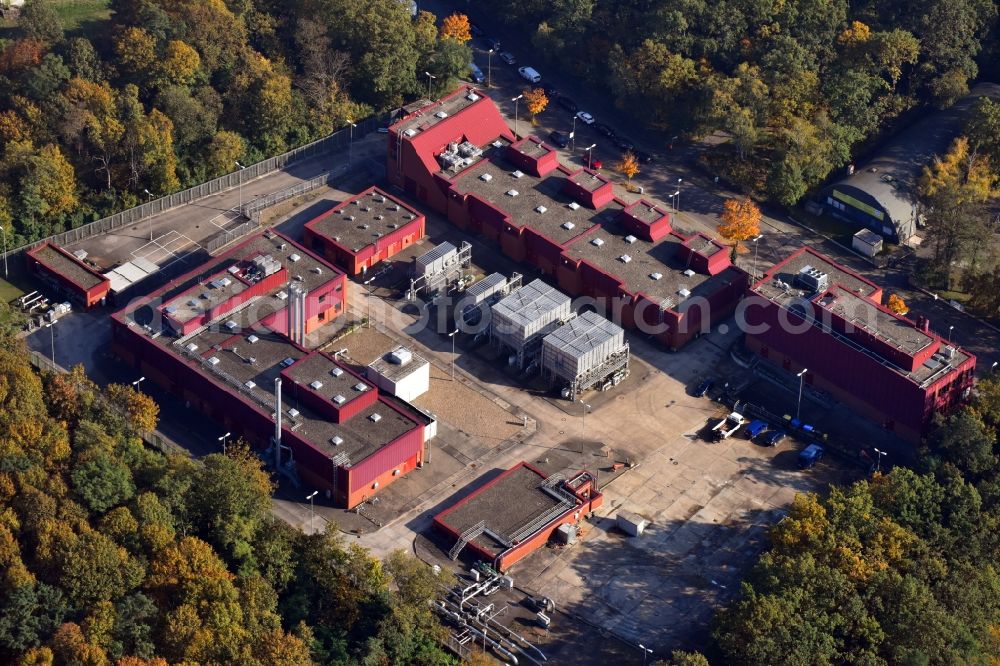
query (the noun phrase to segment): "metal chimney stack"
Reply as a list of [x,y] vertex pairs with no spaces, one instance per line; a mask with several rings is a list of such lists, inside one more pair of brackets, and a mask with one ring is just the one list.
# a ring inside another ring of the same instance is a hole
[[295,343],[299,345],[304,345],[305,339],[306,313],[306,290],[294,283],[289,285],[288,294],[289,294],[288,303],[288,330],[289,338]]
[[274,440],[275,462],[275,470],[280,469],[281,463],[281,444],[282,422],[282,402],[281,393],[282,379],[279,377],[275,379],[275,427]]

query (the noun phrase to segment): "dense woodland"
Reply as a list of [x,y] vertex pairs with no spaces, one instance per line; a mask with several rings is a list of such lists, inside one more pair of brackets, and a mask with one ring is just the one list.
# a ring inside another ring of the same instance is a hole
[[432,94],[451,86],[472,59],[467,45],[455,39],[441,39],[433,15],[424,12],[412,19],[404,2],[385,0],[111,0],[111,21],[100,21],[83,35],[67,36],[49,0],[27,0],[11,40],[0,40],[0,225],[13,233],[10,241],[33,240],[141,202],[150,194],[159,196],[234,170],[237,159],[245,164],[314,140],[374,112],[392,108],[426,90],[425,70],[437,76]]
[[138,434],[155,427],[158,409],[151,399],[131,387],[112,385],[101,391],[78,369],[67,375],[37,375],[19,346],[4,336],[0,345],[0,663],[13,665],[160,666],[171,664],[229,664],[279,666],[314,664],[412,664],[442,666],[456,662],[438,644],[442,631],[428,603],[445,580],[421,562],[399,551],[381,562],[333,534],[307,536],[271,517],[271,481],[256,457],[241,446],[229,447],[227,455],[211,455],[198,461],[163,455],[144,446]]

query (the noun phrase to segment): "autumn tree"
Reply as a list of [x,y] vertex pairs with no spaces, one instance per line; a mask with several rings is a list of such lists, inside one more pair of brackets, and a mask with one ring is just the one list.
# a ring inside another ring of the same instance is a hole
[[467,15],[459,13],[453,13],[443,19],[440,35],[442,40],[449,39],[456,41],[463,44],[471,40],[471,24]]
[[909,309],[904,300],[904,299],[897,294],[890,294],[887,301],[887,308],[894,313],[902,316],[908,313]]
[[18,27],[23,36],[29,39],[33,39],[51,45],[63,39],[63,26],[53,3],[49,0],[27,0],[21,9],[17,21]]
[[166,44],[163,54],[157,62],[156,78],[161,85],[188,85],[192,83],[199,70],[201,62],[198,52],[193,48],[181,40],[171,40]]
[[721,236],[733,243],[731,253],[734,262],[740,243],[755,237],[760,233],[761,212],[758,206],[748,198],[741,199],[728,199],[724,202],[718,229]]
[[627,180],[627,187],[631,190],[631,179],[640,172],[638,160],[630,150],[624,154],[622,158],[615,166],[616,170],[626,176]]
[[549,100],[545,92],[542,88],[536,88],[523,90],[523,94],[528,112],[531,117],[532,124],[536,123],[535,117],[547,108]]
[[238,133],[222,130],[216,134],[205,148],[205,159],[208,177],[217,177],[236,169],[235,162],[242,159],[247,149],[244,139]]

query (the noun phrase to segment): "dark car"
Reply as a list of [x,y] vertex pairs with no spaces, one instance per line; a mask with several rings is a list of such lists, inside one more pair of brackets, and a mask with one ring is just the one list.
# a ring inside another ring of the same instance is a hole
[[552,84],[546,83],[542,84],[542,88],[546,95],[551,101],[559,97],[559,92]]
[[470,32],[473,38],[477,38],[482,36],[483,32],[481,28],[476,24],[472,23],[470,26]]
[[641,163],[651,163],[655,161],[655,157],[651,154],[640,150],[635,150],[634,154],[637,160]]
[[808,469],[812,467],[822,459],[824,452],[824,448],[816,444],[811,444],[799,453],[798,460],[798,467],[801,469]]
[[498,51],[501,45],[501,41],[495,38],[489,37],[484,40],[486,45],[489,50]]
[[614,137],[614,142],[617,147],[624,152],[633,151],[635,148],[635,144],[629,139],[625,137],[619,136]]
[[566,148],[570,142],[570,138],[567,133],[559,131],[552,131],[548,136],[549,141],[560,148]]
[[614,129],[608,125],[604,123],[594,123],[593,128],[601,134],[608,137],[612,137],[612,138],[616,136]]
[[704,381],[695,388],[692,394],[695,397],[704,397],[714,386],[714,380],[709,379]]
[[516,64],[516,59],[514,55],[508,51],[503,51],[505,52],[501,52],[499,56],[502,61],[509,65],[513,65]]
[[779,430],[775,430],[766,433],[759,441],[764,445],[770,447],[776,446],[782,442],[786,436],[786,432]]
[[563,96],[557,100],[558,104],[565,109],[575,114],[578,110],[577,104],[571,99],[567,97]]

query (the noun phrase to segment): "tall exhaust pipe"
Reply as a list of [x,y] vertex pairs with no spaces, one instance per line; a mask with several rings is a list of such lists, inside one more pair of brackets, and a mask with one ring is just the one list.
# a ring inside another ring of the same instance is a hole
[[279,471],[281,464],[281,443],[282,421],[282,402],[281,391],[282,381],[279,376],[275,381],[275,427],[274,440],[275,462],[275,469]]

